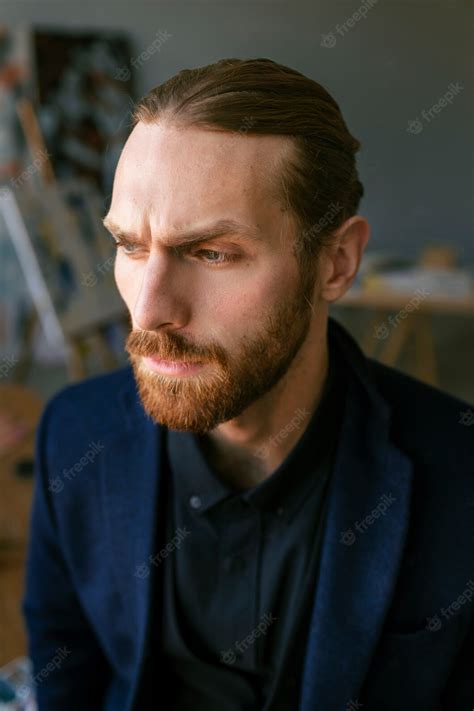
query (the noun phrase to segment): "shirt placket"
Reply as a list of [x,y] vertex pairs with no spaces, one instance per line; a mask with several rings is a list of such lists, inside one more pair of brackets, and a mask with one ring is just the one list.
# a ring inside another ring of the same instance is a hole
[[222,662],[242,669],[254,671],[257,665],[258,639],[254,634],[258,624],[259,604],[259,578],[261,566],[261,541],[259,514],[236,498],[219,512],[220,534],[219,559],[219,595],[221,599],[220,608],[223,612],[225,643],[222,656]]

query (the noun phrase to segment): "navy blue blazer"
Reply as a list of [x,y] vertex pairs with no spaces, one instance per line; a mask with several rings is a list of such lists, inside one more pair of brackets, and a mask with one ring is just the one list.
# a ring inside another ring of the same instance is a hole
[[[472,711],[474,704],[474,446],[473,410],[468,404],[365,356],[347,331],[330,318],[328,330],[344,358],[350,378],[346,410],[328,496],[329,505],[320,568],[305,653],[300,711]],[[64,387],[46,404],[36,436],[35,484],[24,597],[22,601],[40,711],[147,711],[141,696],[146,662],[151,659],[148,643],[152,577],[145,568],[157,551],[153,550],[159,475],[160,429],[143,411],[130,364],[123,368]],[[164,699],[160,705],[160,668],[153,669],[154,709],[168,708]]]

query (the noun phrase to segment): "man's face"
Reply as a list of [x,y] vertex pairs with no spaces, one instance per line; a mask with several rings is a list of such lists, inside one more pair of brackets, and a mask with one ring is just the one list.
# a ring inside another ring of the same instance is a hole
[[[314,279],[303,281],[292,248],[295,237],[294,224],[270,188],[279,163],[290,147],[286,139],[276,136],[250,136],[192,128],[178,130],[168,125],[138,124],[130,135],[119,162],[107,224],[117,237],[117,229],[135,235],[140,243],[132,243],[129,236],[121,238],[127,243],[118,249],[114,276],[120,293],[129,309],[132,327],[126,345],[144,409],[154,421],[173,429],[205,433],[243,413],[251,404],[275,386],[289,368],[306,337],[311,323]],[[211,231],[219,220],[232,220],[242,225],[239,233],[227,226],[222,235],[191,244],[176,246],[183,234]],[[168,361],[188,361],[188,367],[178,369]],[[145,359],[152,356],[167,362],[159,364]]]

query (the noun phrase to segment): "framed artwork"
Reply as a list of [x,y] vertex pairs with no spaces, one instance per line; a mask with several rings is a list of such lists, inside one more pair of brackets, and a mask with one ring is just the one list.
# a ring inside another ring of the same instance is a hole
[[30,35],[26,28],[11,28],[0,24],[0,184],[20,174],[25,156],[25,141],[19,123],[16,108],[17,101],[23,96],[31,91],[32,73]]
[[37,106],[38,118],[56,177],[60,181],[73,177],[86,178],[105,196],[111,193],[114,173],[119,155],[130,131],[130,122],[134,96],[132,72],[129,68],[130,48],[126,35],[108,32],[72,32],[64,30],[34,28],[32,40],[37,92]]
[[[34,353],[40,362],[60,362],[66,350],[65,338],[108,322],[113,334],[115,318],[125,312],[113,279],[113,247],[100,219],[105,209],[104,195],[110,197],[116,163],[129,133],[134,91],[128,39],[122,32],[76,32],[55,28],[11,28],[0,25],[0,357],[20,356],[22,348],[22,337],[33,305],[42,326]],[[44,153],[25,139],[25,117],[19,108],[25,98],[30,100]],[[53,167],[55,182],[46,186],[42,168]]]

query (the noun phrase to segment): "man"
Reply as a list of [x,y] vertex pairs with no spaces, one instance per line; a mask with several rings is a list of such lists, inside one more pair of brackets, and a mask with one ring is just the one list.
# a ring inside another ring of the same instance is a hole
[[[348,333],[328,316],[328,307],[345,293],[355,278],[369,235],[368,221],[356,212],[363,191],[354,164],[359,142],[351,136],[335,102],[318,83],[268,59],[232,60],[181,72],[149,93],[137,106],[134,128],[121,155],[106,225],[117,244],[115,280],[130,313],[131,329],[126,344],[131,366],[63,388],[47,405],[37,435],[36,484],[24,606],[40,711],[87,708],[111,711],[155,709],[272,709],[469,711],[474,704],[473,547],[473,436],[459,420],[469,405],[365,357]],[[42,672],[61,649],[61,661],[46,675]]]

